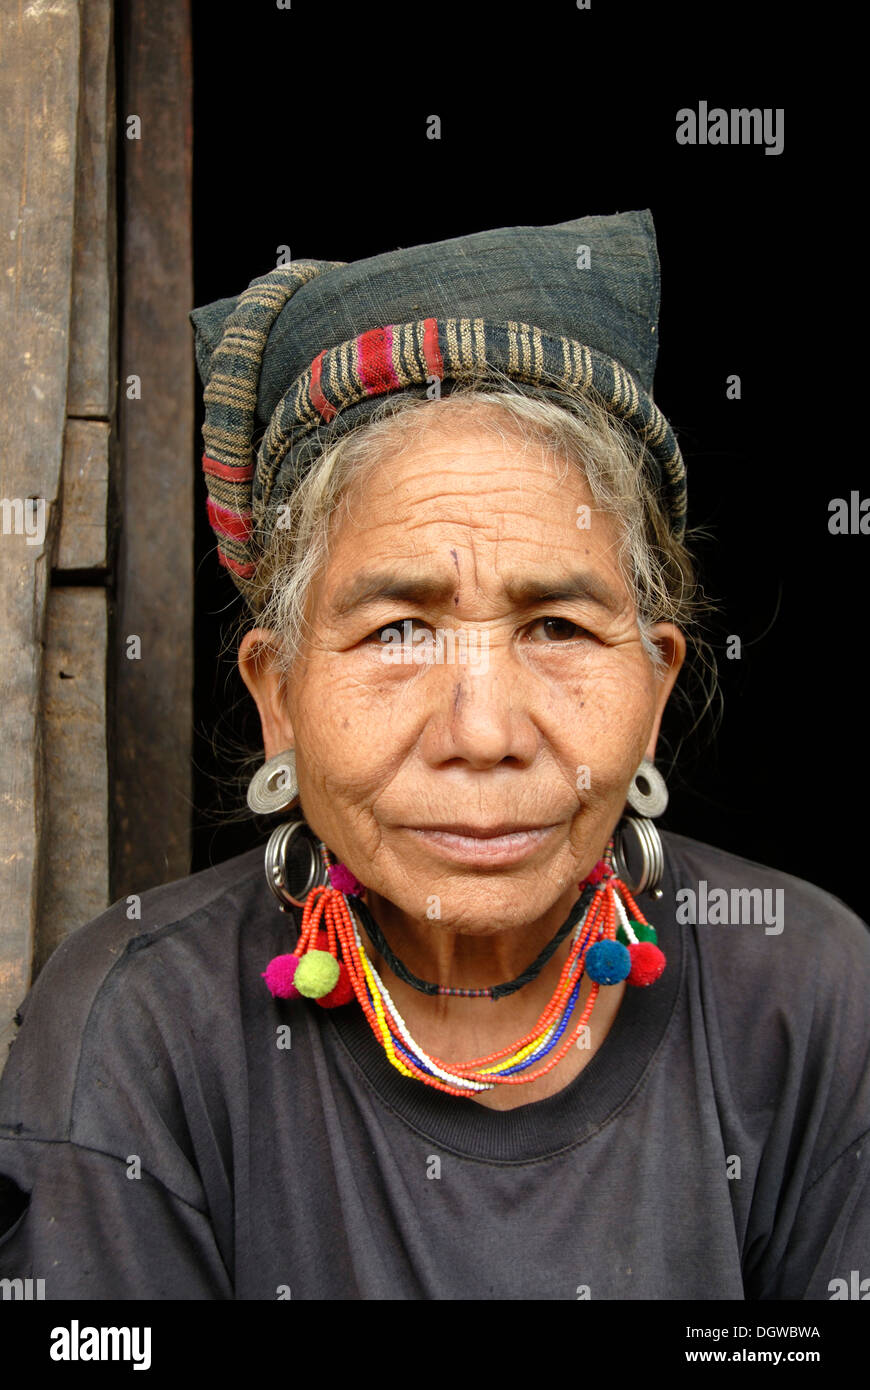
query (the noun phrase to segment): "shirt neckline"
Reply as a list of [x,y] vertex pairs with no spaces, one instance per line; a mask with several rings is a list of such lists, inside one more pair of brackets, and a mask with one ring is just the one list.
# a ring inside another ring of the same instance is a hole
[[337,1038],[382,1101],[408,1124],[444,1148],[466,1156],[492,1162],[521,1162],[544,1158],[588,1139],[630,1099],[653,1061],[666,1032],[680,993],[684,964],[683,937],[676,922],[674,877],[671,862],[674,846],[666,832],[661,832],[664,850],[663,896],[656,901],[646,894],[636,896],[641,911],[656,928],[659,944],[667,957],[667,967],[658,981],[648,988],[628,987],[608,1035],[586,1067],[561,1092],[505,1111],[492,1110],[467,1099],[451,1096],[401,1074],[388,1060],[358,1004],[335,1010],[312,1010],[320,1016],[322,1036]]

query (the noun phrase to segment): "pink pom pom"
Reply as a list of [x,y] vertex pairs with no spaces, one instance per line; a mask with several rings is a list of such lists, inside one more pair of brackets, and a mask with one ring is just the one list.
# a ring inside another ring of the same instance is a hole
[[329,867],[329,875],[333,888],[345,894],[360,896],[364,890],[364,886],[343,863],[338,863]]
[[666,958],[658,946],[649,941],[641,941],[628,947],[631,960],[631,970],[627,978],[628,985],[647,987],[660,977],[666,967]]
[[292,954],[283,954],[272,959],[269,963],[266,970],[262,975],[273,997],[287,999],[299,997],[299,993],[292,982],[300,959]]
[[315,1001],[323,1008],[333,1008],[345,1005],[356,997],[350,977],[344,962],[339,962],[339,979],[331,992]]
[[604,860],[599,860],[584,882],[595,885],[599,883],[604,879],[611,876],[607,865]]

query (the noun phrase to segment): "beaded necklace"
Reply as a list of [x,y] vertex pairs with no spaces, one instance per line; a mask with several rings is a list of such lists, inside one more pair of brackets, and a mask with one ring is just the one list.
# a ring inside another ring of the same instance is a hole
[[565,922],[531,965],[513,980],[498,985],[479,988],[450,987],[423,980],[412,973],[392,951],[379,926],[361,897],[355,896],[353,911],[375,948],[383,957],[392,972],[419,992],[430,995],[465,997],[485,997],[497,1000],[517,991],[536,977],[561,943],[585,912],[594,891],[592,884],[587,883],[580,898],[574,905]]
[[[491,1054],[458,1064],[428,1055],[413,1038],[362,943],[355,912],[369,922],[374,922],[361,900],[365,889],[343,864],[331,864],[325,847],[321,848],[332,886],[318,885],[307,896],[297,945],[292,953],[276,956],[262,974],[273,997],[284,999],[307,997],[325,1008],[340,1007],[356,999],[391,1064],[403,1074],[459,1098],[493,1089],[497,1084],[518,1085],[539,1079],[559,1063],[587,1026],[600,988],[622,982],[641,987],[650,985],[661,975],[666,963],[653,927],[647,922],[626,885],[613,871],[613,839],[588,878],[578,885],[582,895],[563,927],[528,970],[508,984],[477,990],[446,988],[416,979],[389,949],[378,927],[372,939],[394,971],[425,993],[446,993],[472,997],[502,998],[534,977],[576,921],[568,954],[552,997],[533,1028],[521,1039]],[[583,1010],[574,1016],[584,973],[593,982]]]

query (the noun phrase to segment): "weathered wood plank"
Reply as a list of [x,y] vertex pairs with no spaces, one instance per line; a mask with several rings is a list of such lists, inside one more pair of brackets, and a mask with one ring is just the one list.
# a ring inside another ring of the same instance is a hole
[[82,27],[81,90],[78,121],[73,284],[67,414],[108,419],[115,411],[117,396],[117,255],[115,177],[117,128],[112,0],[81,0]]
[[[188,0],[130,0],[124,48],[125,87],[118,122],[124,149],[123,300],[120,409],[123,524],[119,560],[116,659],[115,810],[112,895],[115,899],[190,872],[193,574],[193,358],[187,313],[192,303],[191,199],[192,195],[192,94],[190,17]],[[127,118],[140,116],[141,139],[126,139]],[[139,637],[142,656],[128,658],[128,638]],[[141,398],[133,398],[126,383],[132,375],[140,380]]]
[[57,570],[106,569],[108,562],[107,510],[110,467],[109,451],[110,427],[108,421],[69,419],[67,423],[63,465],[63,487],[59,537],[55,565]]
[[[5,1044],[12,1035],[11,1016],[27,989],[36,923],[43,780],[41,735],[38,716],[47,582],[55,530],[66,409],[75,181],[75,150],[80,48],[79,11],[75,0],[54,0],[51,5],[6,6],[0,13],[0,105],[5,129],[0,146],[0,245],[4,251],[0,284],[0,372],[5,404],[0,416],[0,497],[12,502],[35,497],[36,535],[0,534],[0,735],[3,751],[0,768],[0,1060],[5,1059]],[[44,536],[38,521],[40,503],[44,509]]]
[[45,746],[46,797],[42,841],[42,867],[34,975],[69,932],[105,910],[109,903],[108,782],[106,743],[106,686],[107,594],[102,586],[72,587],[52,588],[49,594],[41,707]]

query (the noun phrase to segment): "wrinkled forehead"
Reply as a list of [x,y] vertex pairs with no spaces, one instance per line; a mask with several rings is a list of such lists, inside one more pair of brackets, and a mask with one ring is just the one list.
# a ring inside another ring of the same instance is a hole
[[428,419],[424,427],[402,438],[401,450],[373,454],[362,474],[350,479],[344,501],[330,517],[328,549],[312,599],[339,619],[364,604],[390,600],[447,607],[471,587],[501,602],[522,604],[560,592],[564,597],[592,596],[618,610],[627,598],[618,563],[619,520],[597,506],[581,468],[563,460],[554,446],[524,439],[520,429],[486,429],[467,411],[446,430],[433,412],[420,411]]

